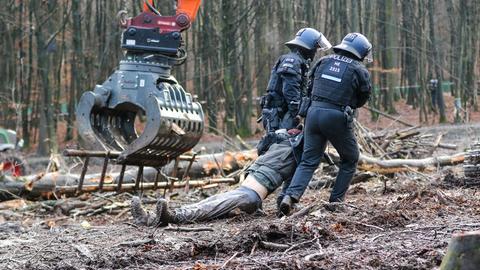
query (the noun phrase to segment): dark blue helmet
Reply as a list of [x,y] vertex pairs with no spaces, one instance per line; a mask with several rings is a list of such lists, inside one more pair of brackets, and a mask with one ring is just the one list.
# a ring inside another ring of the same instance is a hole
[[333,47],[334,52],[341,50],[351,53],[359,59],[363,61],[364,59],[368,62],[373,62],[372,53],[372,45],[365,36],[359,33],[348,33],[343,39],[341,43]]
[[331,46],[330,42],[325,38],[323,34],[316,30],[312,28],[301,28],[297,33],[295,38],[285,43],[285,45],[289,47],[296,46],[306,49],[308,51],[315,51],[318,49],[324,50],[328,50]]

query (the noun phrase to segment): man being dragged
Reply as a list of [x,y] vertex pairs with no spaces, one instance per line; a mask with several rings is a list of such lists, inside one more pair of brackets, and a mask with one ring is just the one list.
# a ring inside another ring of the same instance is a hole
[[303,135],[299,129],[291,129],[287,131],[285,129],[276,131],[277,142],[270,145],[262,145],[266,150],[248,169],[246,178],[239,187],[231,191],[213,196],[196,203],[187,205],[174,209],[168,209],[168,202],[164,199],[159,199],[156,205],[156,213],[148,213],[142,208],[140,199],[136,197],[133,198],[131,204],[131,212],[136,224],[150,226],[164,226],[170,223],[180,224],[207,221],[224,217],[228,217],[231,212],[238,209],[249,214],[251,214],[262,208],[262,203],[265,198],[283,184],[285,188],[288,187],[290,181],[301,158],[301,153],[303,146]]

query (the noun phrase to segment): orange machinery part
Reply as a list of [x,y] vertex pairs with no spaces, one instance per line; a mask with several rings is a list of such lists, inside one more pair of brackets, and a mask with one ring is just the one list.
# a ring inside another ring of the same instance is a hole
[[[201,3],[201,0],[178,0],[177,3],[177,9],[176,13],[177,15],[183,13],[188,15],[192,23],[195,20],[197,13]],[[143,11],[149,11],[149,9],[145,2],[143,5]],[[147,0],[151,5],[155,7],[154,2],[153,0]]]
[[[143,11],[146,12],[150,11],[146,3],[144,1],[143,6]],[[154,2],[153,0],[147,0],[147,1],[151,6],[155,7]]]
[[188,15],[192,23],[195,19],[201,2],[201,0],[178,0],[178,4],[176,14],[184,13]]

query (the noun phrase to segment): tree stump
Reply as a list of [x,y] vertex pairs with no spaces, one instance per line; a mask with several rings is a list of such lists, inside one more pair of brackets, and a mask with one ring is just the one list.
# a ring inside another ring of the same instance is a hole
[[447,252],[442,261],[440,268],[442,270],[475,270],[479,269],[480,265],[480,231],[473,231],[457,234],[455,234],[449,244]]

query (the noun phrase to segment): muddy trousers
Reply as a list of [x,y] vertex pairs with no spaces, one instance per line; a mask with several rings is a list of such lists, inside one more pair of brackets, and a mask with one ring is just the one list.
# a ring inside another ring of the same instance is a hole
[[173,209],[174,219],[174,223],[190,223],[207,221],[224,217],[228,215],[232,210],[239,209],[244,212],[251,214],[253,213],[262,206],[262,200],[254,190],[247,187],[242,186],[234,190],[224,193],[215,195],[197,203],[183,206],[174,210]]

